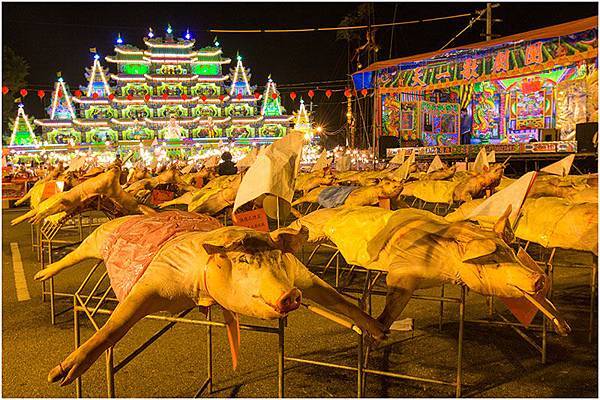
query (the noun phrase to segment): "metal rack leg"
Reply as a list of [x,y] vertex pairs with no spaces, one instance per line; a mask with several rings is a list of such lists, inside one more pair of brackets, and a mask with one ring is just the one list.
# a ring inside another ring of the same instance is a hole
[[[74,308],[74,340],[75,350],[79,348],[80,344],[80,332],[79,317],[79,313],[76,308],[77,304],[77,299],[73,296]],[[76,393],[76,397],[81,399],[82,395],[82,380],[81,376],[76,379],[75,383]]]
[[49,283],[50,289],[50,300],[51,318],[51,324],[55,326],[55,313],[54,294],[54,278],[50,278],[50,285]]
[[[212,326],[208,324],[207,331],[207,374],[208,384],[207,389],[209,394],[211,394],[213,389],[213,368],[212,345]],[[209,306],[207,313],[207,320],[210,321],[211,319],[211,310]]]
[[461,301],[459,305],[459,322],[458,343],[457,366],[456,389],[456,396],[457,398],[461,397],[462,393],[462,370],[463,348],[464,331],[465,309],[465,298],[466,290],[463,286],[461,289]]
[[595,309],[597,285],[597,274],[598,270],[597,265],[597,258],[595,258],[592,266],[591,287],[590,310],[589,319],[589,323],[588,342],[592,344],[594,321]]
[[364,396],[363,377],[364,373],[363,372],[363,334],[358,337],[358,352],[357,361],[358,359],[357,366],[357,397],[360,398]]
[[285,323],[283,318],[279,320],[279,330],[278,337],[279,335],[278,352],[278,397],[283,399],[284,395],[284,339],[285,339],[284,335]]
[[[441,332],[443,323],[444,305],[444,301],[442,300],[440,300],[439,319],[439,329]],[[445,294],[445,286],[443,283],[441,286],[440,296],[443,300],[443,298]]]
[[115,398],[114,375],[114,366],[113,347],[110,347],[106,352],[106,366],[107,388],[107,394],[109,398]]

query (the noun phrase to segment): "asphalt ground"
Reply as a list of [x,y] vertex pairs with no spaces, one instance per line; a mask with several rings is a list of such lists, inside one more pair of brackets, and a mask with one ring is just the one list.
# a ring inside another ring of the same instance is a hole
[[[548,341],[548,361],[541,365],[540,355],[511,329],[469,323],[465,324],[463,358],[463,396],[474,397],[598,397],[597,322],[594,323],[593,345],[587,343],[587,328],[588,314],[564,310],[560,306],[587,305],[589,301],[589,270],[557,267],[555,278],[555,303],[575,331],[565,339],[550,333]],[[41,285],[32,279],[40,266],[31,247],[30,227],[27,223],[11,228],[10,221],[25,210],[3,210],[2,305],[2,397],[75,397],[75,385],[64,387],[46,382],[47,373],[74,349],[72,298],[57,299],[56,309],[63,312],[57,317],[55,326],[51,324],[49,302],[42,302]],[[191,397],[203,383],[207,374],[206,357],[206,327],[177,323],[173,328],[115,375],[115,388],[117,397]],[[372,353],[369,368],[450,381],[455,380],[458,327],[458,305],[445,304],[443,329],[438,328],[439,302],[411,300],[403,316],[415,318],[415,331],[394,333]],[[211,397],[277,397],[277,335],[242,331],[242,344],[238,370],[233,372],[225,330],[217,328],[214,332],[214,390]],[[357,362],[357,336],[349,330],[301,308],[289,316],[285,336],[285,351],[287,356],[355,366]],[[356,397],[356,372],[302,364],[285,362],[285,397]],[[366,397],[453,397],[454,387],[369,375],[366,382]],[[115,360],[121,360],[166,323],[158,321],[142,320],[115,347]],[[107,397],[104,357],[100,357],[83,377],[83,393],[84,397]],[[59,275],[56,281],[56,291],[74,293],[93,264],[88,262]],[[470,292],[467,296],[466,318],[485,318],[487,309],[484,297]],[[591,264],[590,256],[559,250],[556,264]],[[21,256],[28,300],[13,261],[17,245]],[[85,340],[95,332],[91,324],[81,315],[81,336]],[[373,310],[376,315],[383,307],[383,297],[373,296]],[[273,326],[277,323],[242,318],[242,322]],[[459,288],[447,287],[445,295],[458,297]],[[497,311],[510,318],[509,312],[497,301]],[[363,274],[356,274],[353,285],[358,288]],[[197,320],[203,318],[196,310],[189,315]],[[420,293],[438,295],[437,288]],[[328,272],[324,278],[333,283],[333,274]],[[221,319],[220,311],[214,310],[215,319]],[[325,253],[319,255],[321,263],[327,258]],[[55,256],[60,257],[69,249],[64,249]],[[70,236],[77,240],[76,230]]]

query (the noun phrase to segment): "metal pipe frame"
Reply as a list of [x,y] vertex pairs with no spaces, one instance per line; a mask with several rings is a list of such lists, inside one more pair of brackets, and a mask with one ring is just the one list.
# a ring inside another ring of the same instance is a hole
[[[577,331],[586,331],[588,334],[588,343],[592,343],[596,310],[596,301],[598,286],[598,257],[592,254],[592,265],[572,264],[555,264],[554,259],[557,248],[546,248],[540,245],[540,257],[535,259],[532,251],[528,251],[529,255],[539,264],[545,267],[547,273],[550,279],[551,284],[551,288],[548,294],[549,298],[552,302],[554,291],[554,271],[556,267],[574,269],[590,269],[590,298],[588,307],[578,306],[569,306],[560,308],[588,314],[588,325],[586,329],[574,329]],[[530,241],[527,241],[524,248],[527,251],[531,243]]]
[[[212,394],[214,380],[213,372],[212,339],[213,327],[226,328],[226,323],[211,321],[211,309],[208,308],[206,320],[199,320],[185,317],[192,309],[185,310],[176,316],[169,316],[157,314],[148,315],[142,319],[163,321],[168,323],[156,332],[118,363],[115,364],[113,346],[106,351],[106,383],[107,395],[111,398],[115,398],[115,386],[114,375],[136,358],[146,349],[166,333],[177,323],[205,326],[207,330],[207,378],[194,396],[199,398],[206,390]],[[86,294],[82,293],[92,280],[93,275],[104,262],[98,261],[90,270],[73,296],[74,328],[74,336],[75,350],[81,345],[81,339],[79,313],[84,314],[97,332],[101,329],[95,317],[99,315],[109,315],[113,314],[113,309],[100,307],[107,302],[118,302],[113,298],[107,296],[111,290],[110,286],[104,292],[102,296],[94,296],[106,276],[106,272],[95,282],[91,291]],[[280,318],[278,327],[260,325],[240,324],[240,330],[259,332],[278,335],[279,341],[277,357],[278,367],[277,379],[278,385],[278,394],[279,398],[284,398],[284,365],[285,357],[284,338],[285,320]],[[78,398],[82,397],[82,377],[78,377],[76,381],[75,393]],[[99,300],[95,306],[90,304],[90,300]]]
[[[456,303],[459,304],[459,318],[456,381],[451,382],[392,372],[370,369],[366,366],[370,349],[368,346],[366,357],[363,353],[364,341],[364,335],[358,335],[358,344],[357,367],[352,367],[340,364],[318,361],[296,357],[285,357],[286,360],[301,363],[314,365],[331,368],[357,372],[357,397],[360,398],[364,396],[365,392],[367,374],[379,375],[399,379],[416,381],[455,387],[455,393],[456,397],[460,397],[462,393],[462,360],[463,356],[465,301],[466,288],[461,287],[461,298],[445,297],[443,290],[441,296],[414,295],[410,299],[414,299],[440,302],[441,306],[444,302]],[[362,294],[359,300],[359,306],[365,307],[370,315],[371,309],[371,303],[370,299],[372,294],[385,295],[387,292],[372,290],[376,283],[383,275],[384,271],[376,271],[376,276],[371,282],[370,278],[371,270],[365,270],[366,274],[363,290],[347,288],[342,290]]]
[[[53,251],[62,248],[80,244],[83,240],[83,228],[89,228],[102,225],[93,223],[93,216],[88,216],[88,224],[83,224],[83,219],[81,214],[76,214],[66,218],[58,224],[54,224],[46,220],[39,224],[32,224],[32,232],[36,231],[33,225],[37,226],[38,237],[36,246],[38,250],[37,257],[40,262],[40,270],[45,268],[46,265],[52,264],[53,260]],[[68,309],[56,312],[55,303],[56,297],[73,297],[73,294],[67,293],[58,293],[55,291],[54,276],[48,282],[49,289],[46,288],[47,281],[42,281],[42,301],[45,302],[48,296],[50,300],[50,312],[52,325],[56,324],[56,317],[68,311]],[[55,239],[60,231],[78,230],[79,240],[67,240]],[[109,220],[114,218],[114,215],[102,210]],[[63,244],[66,246],[57,247],[56,244]],[[98,199],[98,210],[100,210],[100,202]],[[45,258],[47,252],[47,261]],[[71,220],[74,223],[70,224]]]

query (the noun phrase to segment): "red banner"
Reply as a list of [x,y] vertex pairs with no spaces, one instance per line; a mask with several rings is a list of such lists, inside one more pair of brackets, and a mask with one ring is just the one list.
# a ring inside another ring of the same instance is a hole
[[268,223],[267,216],[263,208],[237,214],[232,214],[232,218],[234,225],[239,226],[251,228],[256,230],[265,232],[269,232],[269,228]]

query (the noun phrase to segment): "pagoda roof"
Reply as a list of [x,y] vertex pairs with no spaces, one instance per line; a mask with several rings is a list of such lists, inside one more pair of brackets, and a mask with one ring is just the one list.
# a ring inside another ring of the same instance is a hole
[[59,128],[66,127],[71,127],[72,125],[72,120],[68,119],[62,119],[64,120],[56,119],[34,119],[34,123],[39,126],[47,126]]
[[168,38],[164,40],[160,37],[156,37],[152,38],[144,38],[144,42],[148,47],[155,48],[181,49],[193,48],[195,41],[194,39],[189,40],[180,38],[175,39],[173,38]]

